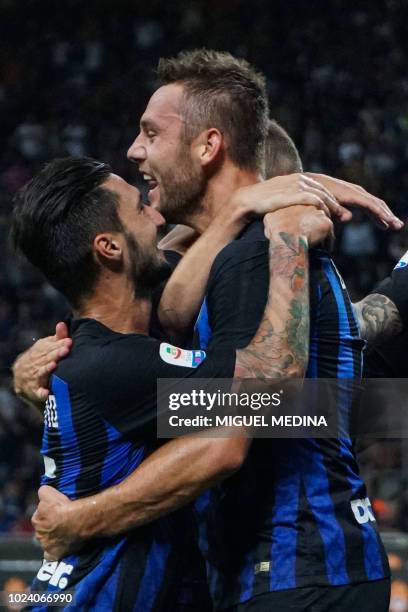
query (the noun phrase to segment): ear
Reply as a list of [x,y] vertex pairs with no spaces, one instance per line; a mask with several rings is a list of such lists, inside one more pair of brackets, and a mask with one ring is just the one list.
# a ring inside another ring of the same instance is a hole
[[119,234],[103,233],[105,234],[98,234],[95,238],[93,244],[94,250],[98,257],[102,257],[113,262],[116,261],[120,261],[123,257],[123,244],[121,238]]
[[214,161],[218,156],[224,145],[224,138],[222,133],[216,128],[211,128],[204,131],[195,139],[193,145],[195,148],[202,166],[206,166]]

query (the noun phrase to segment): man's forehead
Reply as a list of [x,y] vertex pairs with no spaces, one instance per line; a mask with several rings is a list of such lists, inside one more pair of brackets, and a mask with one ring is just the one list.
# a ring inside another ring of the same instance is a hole
[[146,109],[141,118],[141,124],[152,122],[162,119],[163,120],[177,119],[182,120],[182,111],[181,113],[183,95],[184,93],[182,84],[170,84],[168,85],[164,85],[154,92],[147,105]]
[[126,182],[123,178],[115,174],[111,173],[108,178],[104,183],[105,188],[116,193],[120,196],[124,198],[131,197],[139,197],[139,190],[135,187]]

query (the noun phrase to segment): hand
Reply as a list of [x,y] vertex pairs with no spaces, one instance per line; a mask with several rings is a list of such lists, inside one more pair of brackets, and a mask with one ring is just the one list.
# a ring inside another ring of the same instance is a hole
[[15,392],[23,398],[30,402],[36,403],[45,401],[49,394],[49,377],[51,373],[57,366],[58,361],[68,355],[73,341],[68,336],[68,330],[65,323],[58,323],[56,327],[56,331],[55,335],[38,340],[32,347],[20,355],[13,365],[14,385]]
[[[357,185],[321,174],[307,173],[307,176],[314,179],[329,190],[337,199],[341,204],[348,205],[353,205],[364,210],[367,214],[371,215],[380,228],[385,229],[392,228],[390,229],[399,230],[404,226],[403,222],[395,216],[384,201],[372,195],[363,188]],[[339,217],[341,221],[346,222],[352,218],[352,212],[346,208],[342,207],[341,208]]]
[[275,236],[282,232],[306,237],[310,247],[321,243],[324,239],[333,234],[333,224],[329,217],[323,211],[314,207],[296,206],[289,209],[283,209],[273,213],[269,213],[264,216],[264,225],[266,237],[270,240]]
[[291,206],[304,205],[309,205],[320,208],[327,213],[341,218],[348,211],[340,206],[336,199],[325,186],[304,174],[295,174],[275,177],[266,181],[240,188],[235,192],[230,200],[229,205],[234,211],[238,210],[241,215],[256,214],[262,216],[267,213]]
[[32,523],[34,527],[36,536],[44,552],[44,558],[48,560],[58,560],[66,556],[72,552],[78,547],[79,539],[73,534],[69,530],[67,526],[67,512],[72,503],[66,496],[50,486],[44,485],[39,490],[39,504],[32,518]]

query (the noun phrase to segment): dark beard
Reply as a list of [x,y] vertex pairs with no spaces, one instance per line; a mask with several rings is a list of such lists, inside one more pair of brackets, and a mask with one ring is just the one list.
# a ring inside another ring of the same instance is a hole
[[128,249],[130,261],[130,266],[129,277],[134,286],[135,297],[139,299],[145,299],[150,298],[153,290],[157,288],[160,283],[168,278],[171,272],[171,268],[164,259],[160,259],[155,249],[150,253],[144,253],[132,235],[125,233]]
[[162,176],[162,182],[160,198],[160,209],[169,223],[184,223],[187,219],[200,210],[201,205],[207,186],[207,182],[203,174],[197,171],[192,167],[191,158],[188,151],[183,150],[180,154],[174,166],[177,171]]

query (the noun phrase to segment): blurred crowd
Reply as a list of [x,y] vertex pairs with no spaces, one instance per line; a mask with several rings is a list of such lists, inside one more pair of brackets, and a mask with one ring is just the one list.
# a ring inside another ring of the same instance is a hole
[[[135,169],[126,161],[126,150],[138,131],[138,119],[156,83],[154,69],[159,57],[197,46],[228,50],[256,64],[267,76],[272,116],[282,123],[299,147],[306,170],[330,173],[359,184],[386,200],[400,218],[408,219],[408,74],[406,70],[408,5],[397,0],[377,0],[357,5],[338,0],[309,2],[277,0],[177,0],[168,4],[155,0],[145,3],[118,0],[114,5],[103,0],[86,2],[68,0],[63,6],[48,0],[30,0],[22,4],[12,0],[0,0],[0,139],[0,236],[3,260],[0,269],[0,532],[29,530],[27,518],[33,506],[41,466],[37,449],[41,431],[40,418],[15,399],[10,389],[10,366],[17,354],[39,337],[50,333],[56,320],[65,315],[66,304],[38,273],[16,256],[7,241],[13,193],[47,160],[56,156],[87,154],[109,162],[117,172],[132,182],[139,181]],[[408,232],[390,235],[380,232],[368,218],[356,213],[352,222],[338,231],[336,258],[354,298],[361,297],[386,275],[408,246]],[[397,442],[365,455],[366,468],[381,503],[385,499],[384,523],[391,528],[408,527],[403,517],[407,502],[401,492],[405,484],[401,475],[402,449]],[[398,493],[376,482],[377,475],[382,467],[398,475]]]

